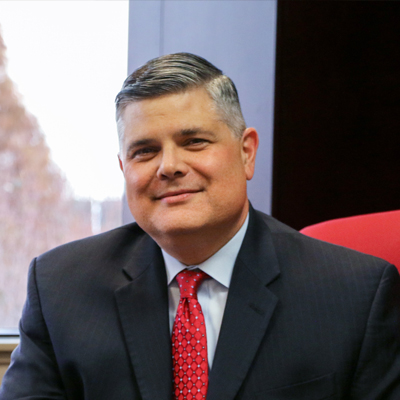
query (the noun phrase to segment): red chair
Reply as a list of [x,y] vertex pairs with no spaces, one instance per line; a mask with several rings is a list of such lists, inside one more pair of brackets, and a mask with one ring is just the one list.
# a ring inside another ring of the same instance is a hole
[[376,213],[350,217],[337,219],[320,223],[303,228],[300,232],[308,236],[346,247],[382,258],[390,262],[396,266],[400,273],[400,210],[394,211]]

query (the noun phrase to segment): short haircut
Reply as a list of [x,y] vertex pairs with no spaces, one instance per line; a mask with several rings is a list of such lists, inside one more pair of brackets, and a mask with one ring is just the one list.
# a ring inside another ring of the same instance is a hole
[[241,138],[246,126],[241,110],[237,91],[233,81],[212,64],[203,58],[189,53],[175,53],[152,59],[128,76],[116,98],[116,117],[119,136],[121,141],[123,134],[122,114],[128,104],[145,99],[149,99],[171,94],[180,93],[203,86],[213,101],[219,116],[237,138]]

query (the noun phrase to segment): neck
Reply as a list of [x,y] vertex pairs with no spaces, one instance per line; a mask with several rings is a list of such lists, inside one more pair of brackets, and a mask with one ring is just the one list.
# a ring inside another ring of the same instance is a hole
[[245,221],[248,212],[248,208],[233,225],[229,226],[225,225],[218,227],[199,229],[194,232],[180,232],[166,235],[162,235],[153,238],[162,249],[185,265],[198,265],[205,261],[221,249],[227,243],[233,238],[240,229]]

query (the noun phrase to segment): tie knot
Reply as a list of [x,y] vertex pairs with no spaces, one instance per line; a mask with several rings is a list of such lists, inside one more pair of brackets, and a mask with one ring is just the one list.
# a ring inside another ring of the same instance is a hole
[[177,280],[180,290],[180,294],[181,298],[188,298],[188,297],[197,299],[197,292],[198,288],[201,283],[205,278],[210,277],[206,273],[198,269],[190,270],[186,269],[182,271],[177,275]]

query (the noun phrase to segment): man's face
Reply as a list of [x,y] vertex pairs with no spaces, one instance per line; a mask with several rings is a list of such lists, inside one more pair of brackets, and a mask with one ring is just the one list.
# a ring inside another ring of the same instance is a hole
[[163,235],[178,235],[202,232],[206,235],[213,230],[225,232],[229,235],[231,230],[237,231],[245,219],[248,208],[246,189],[246,180],[252,178],[257,144],[257,134],[254,129],[248,128],[241,139],[235,138],[225,123],[221,122],[205,89],[200,88],[181,93],[133,102],[127,106],[123,113],[124,136],[121,143],[120,165],[125,177],[127,198],[130,209],[137,223],[156,240]]

